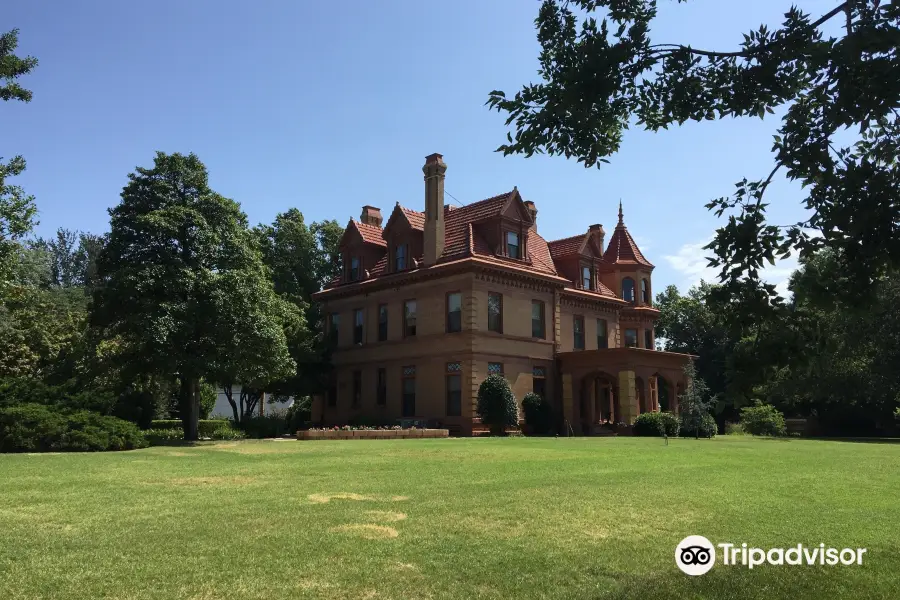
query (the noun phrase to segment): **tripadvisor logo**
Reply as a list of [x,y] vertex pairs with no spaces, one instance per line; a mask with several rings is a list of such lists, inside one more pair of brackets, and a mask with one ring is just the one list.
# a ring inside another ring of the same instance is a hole
[[843,565],[862,565],[865,548],[846,548],[842,549],[826,548],[824,543],[817,546],[807,547],[802,544],[788,548],[774,548],[766,550],[760,548],[750,547],[746,544],[722,543],[715,545],[703,536],[691,535],[682,540],[675,548],[675,561],[680,570],[689,575],[694,576],[706,574],[715,564],[718,547],[724,566],[742,566],[752,569],[763,564],[776,565],[824,565],[828,566]]

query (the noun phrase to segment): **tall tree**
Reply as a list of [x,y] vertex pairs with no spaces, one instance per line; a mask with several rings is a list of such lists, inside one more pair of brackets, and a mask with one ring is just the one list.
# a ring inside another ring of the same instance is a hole
[[[542,83],[526,85],[511,98],[498,89],[490,93],[487,105],[508,114],[506,123],[516,129],[498,149],[506,155],[544,153],[574,157],[588,167],[603,163],[619,149],[624,130],[633,123],[653,132],[684,122],[748,116],[762,118],[779,107],[785,112],[773,144],[773,170],[759,179],[739,181],[734,195],[713,200],[706,206],[720,216],[728,212],[728,219],[708,247],[728,292],[743,278],[758,284],[762,265],[797,250],[807,258],[823,245],[836,250],[852,284],[841,293],[863,299],[872,283],[886,268],[900,266],[900,122],[897,111],[900,105],[900,3],[877,0],[846,0],[816,18],[790,6],[779,28],[762,26],[745,34],[738,48],[720,51],[694,48],[688,43],[651,43],[650,32],[657,13],[657,0],[543,0],[536,21]],[[808,219],[783,227],[766,223],[764,193],[778,172],[803,185]],[[835,21],[839,35],[825,35],[822,29]],[[766,286],[767,297],[778,298],[774,286]]]
[[[291,354],[298,366],[297,372],[290,377],[273,383],[268,389],[277,397],[308,395],[321,390],[327,378],[329,366],[328,348],[321,336],[314,334],[322,331],[322,317],[318,304],[311,299],[312,294],[320,290],[340,272],[339,245],[344,229],[334,221],[315,222],[307,226],[301,212],[295,208],[278,215],[272,225],[260,225],[257,229],[261,244],[264,261],[271,270],[275,289],[284,299],[295,305],[305,318],[305,327],[294,323],[286,331]],[[247,401],[252,402],[253,398],[248,396]]]
[[31,243],[32,247],[44,250],[49,255],[52,286],[64,287],[84,286],[87,290],[96,275],[96,261],[103,246],[104,240],[103,236],[70,230],[65,228],[59,228],[54,238],[47,239],[39,237]]
[[900,315],[896,308],[900,302],[900,271],[891,271],[878,278],[871,289],[871,300],[863,307],[848,303],[832,292],[845,284],[841,280],[847,277],[840,259],[830,251],[823,251],[804,261],[791,280],[793,299],[789,307],[790,315],[783,330],[768,332],[771,343],[785,350],[780,353],[765,353],[773,368],[772,375],[758,385],[756,391],[759,397],[792,414],[817,417],[827,433],[855,434],[890,433],[895,426],[892,414],[900,405]]
[[[36,223],[36,209],[33,196],[25,194],[24,190],[19,186],[8,184],[5,179],[21,174],[25,170],[26,164],[22,156],[15,156],[5,163],[0,155],[0,294],[3,287],[9,283],[11,264],[15,259],[17,241],[29,233]],[[20,58],[14,52],[18,45],[18,30],[14,29],[6,33],[0,34],[0,99],[7,101],[13,100],[28,102],[32,99],[32,92],[24,88],[17,82],[18,78],[31,72],[37,65],[38,60],[30,56]]]
[[273,290],[256,241],[238,204],[210,190],[206,168],[196,155],[157,153],[152,168],[138,167],[123,190],[120,204],[110,210],[111,231],[97,264],[98,278],[92,309],[92,322],[104,331],[104,337],[120,341],[119,357],[140,371],[180,380],[181,415],[187,440],[197,440],[201,379],[215,380],[230,364],[238,373],[280,378],[296,369],[288,353],[281,316],[287,308]]

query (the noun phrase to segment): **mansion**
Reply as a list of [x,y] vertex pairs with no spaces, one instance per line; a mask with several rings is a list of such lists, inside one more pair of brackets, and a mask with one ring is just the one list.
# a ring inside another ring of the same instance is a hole
[[640,412],[677,409],[677,398],[687,383],[682,370],[689,356],[655,350],[654,322],[659,313],[652,305],[652,264],[643,256],[625,225],[620,202],[617,224],[609,238],[599,223],[572,237],[547,242],[538,232],[538,208],[516,189],[460,208],[444,204],[445,165],[440,154],[431,154],[424,164],[425,200],[424,213],[397,204],[384,221],[381,209],[364,205],[359,221],[350,220],[341,242],[343,275],[314,296],[327,316],[326,333],[333,341],[334,380],[327,395],[314,401],[313,420],[334,426],[356,421],[392,423],[402,419],[424,421],[464,436],[480,428],[475,410],[478,386],[491,373],[506,377],[519,403],[532,390],[548,399],[556,411],[560,433],[592,434],[604,423],[632,423]]

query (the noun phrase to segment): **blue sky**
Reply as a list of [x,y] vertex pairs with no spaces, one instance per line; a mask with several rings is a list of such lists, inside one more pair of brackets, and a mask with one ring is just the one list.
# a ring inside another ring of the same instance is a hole
[[[29,170],[16,181],[37,197],[41,223],[36,232],[48,236],[59,226],[96,232],[108,230],[107,209],[116,204],[128,172],[151,163],[154,151],[196,152],[208,167],[213,189],[240,202],[252,223],[270,222],[277,213],[297,206],[310,221],[336,217],[343,225],[367,203],[389,210],[396,201],[415,209],[423,208],[422,165],[427,154],[440,151],[448,165],[446,191],[466,204],[516,187],[539,208],[539,231],[547,240],[574,235],[599,222],[611,233],[622,198],[626,223],[655,269],[654,289],[673,282],[683,288],[709,275],[700,247],[710,238],[718,222],[703,206],[710,198],[730,194],[739,178],[763,179],[772,168],[771,137],[779,121],[773,117],[692,124],[655,134],[634,129],[626,133],[622,151],[598,171],[558,157],[504,157],[493,150],[506,139],[503,117],[483,106],[491,89],[513,90],[536,77],[538,47],[533,26],[539,2],[526,0],[456,0],[446,3],[349,0],[339,4],[293,0],[240,1],[160,0],[152,2],[30,0],[5,6],[0,29],[21,28],[19,52],[36,56],[41,65],[21,82],[35,93],[31,104],[5,103],[0,109],[0,156],[25,155]],[[689,43],[707,49],[733,49],[751,26],[780,23],[787,0],[662,2],[653,41]],[[779,179],[768,192],[772,222],[787,223],[802,218],[799,187]],[[817,16],[832,7],[823,0],[809,0],[798,5]],[[794,262],[769,271],[773,282],[783,282]]]

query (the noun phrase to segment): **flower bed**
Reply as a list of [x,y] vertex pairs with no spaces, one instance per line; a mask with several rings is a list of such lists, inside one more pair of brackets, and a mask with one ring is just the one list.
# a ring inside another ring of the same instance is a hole
[[322,440],[345,439],[397,439],[420,438],[445,438],[449,436],[449,429],[433,429],[411,428],[403,429],[398,426],[382,428],[344,426],[332,428],[301,430],[296,433],[298,440]]

